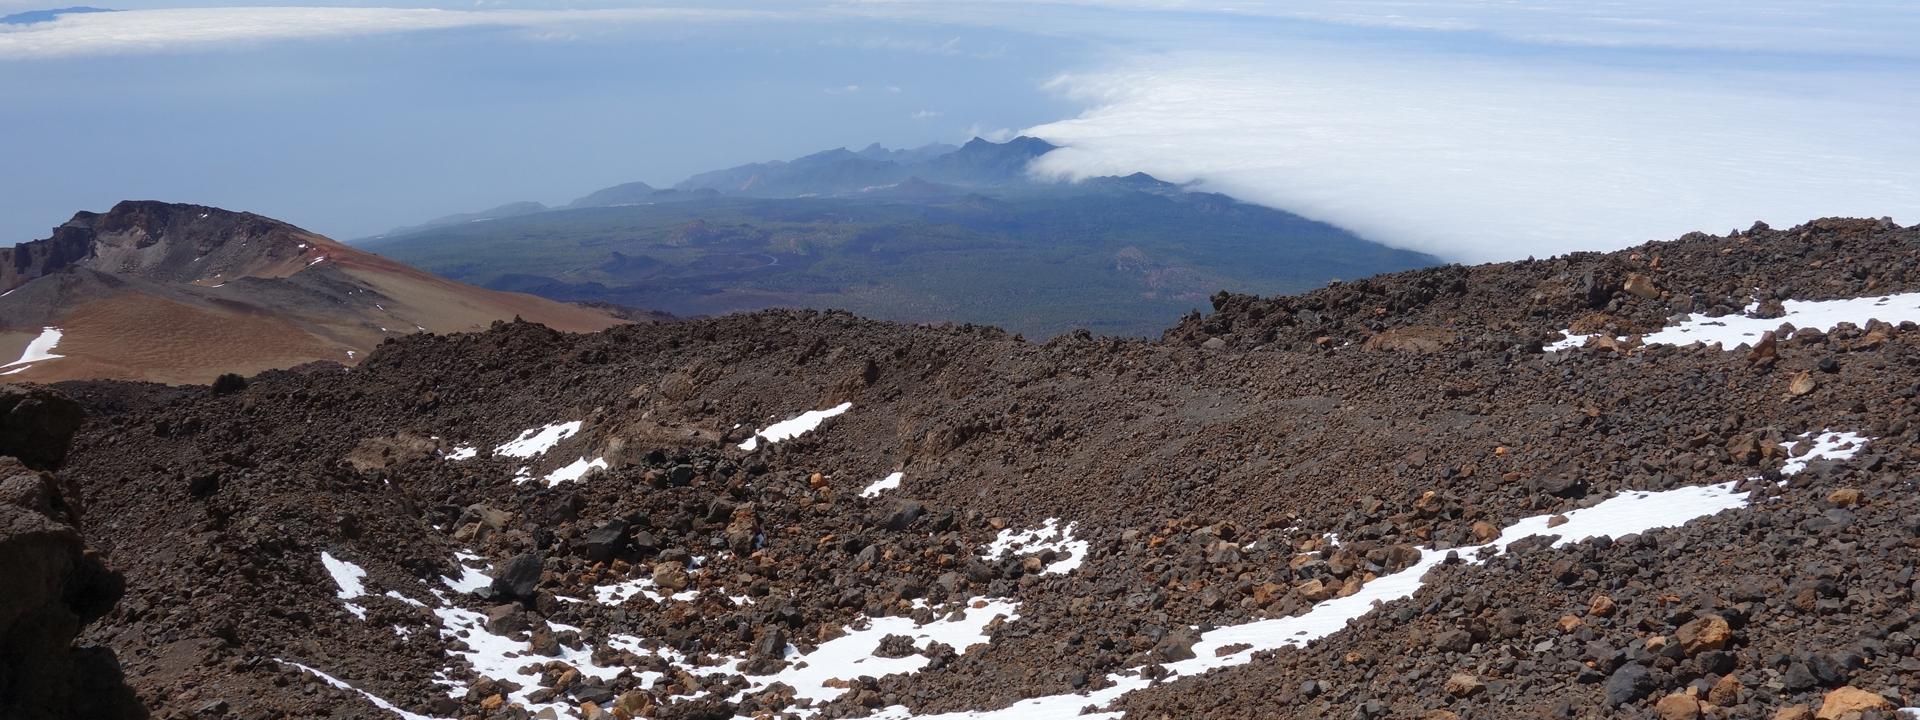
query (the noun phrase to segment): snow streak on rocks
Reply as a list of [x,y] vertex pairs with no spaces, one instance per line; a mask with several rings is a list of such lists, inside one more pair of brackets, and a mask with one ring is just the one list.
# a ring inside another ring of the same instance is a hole
[[406,711],[378,697],[360,690],[326,673],[302,664],[277,658],[276,662],[296,668],[318,678],[330,686],[358,694],[379,708],[391,712],[405,720],[436,720],[430,717]]
[[778,674],[754,681],[756,689],[778,682],[794,687],[796,697],[824,701],[846,693],[845,682],[860,676],[879,677],[917,672],[931,661],[923,654],[911,654],[900,657],[883,657],[876,654],[884,638],[897,635],[911,638],[916,649],[925,651],[937,644],[950,646],[956,654],[964,655],[973,647],[991,641],[986,629],[995,624],[1019,619],[1018,603],[1003,599],[978,600],[976,606],[920,626],[911,618],[894,616],[868,619],[867,627],[822,644],[810,654],[800,655],[791,645],[785,654],[794,663]]
[[862,491],[861,496],[870,498],[879,496],[882,492],[898,488],[904,475],[902,472],[894,472],[881,480],[876,481]]
[[[491,584],[492,579],[484,574],[461,565],[456,565],[455,569],[460,571],[459,577],[442,576],[441,580],[446,585],[457,592],[465,594],[474,592]],[[482,560],[480,556],[469,553],[461,552],[455,555],[462,562]]]
[[597,458],[590,461],[583,457],[573,463],[553,471],[543,479],[546,484],[578,480],[593,470],[608,468],[608,463],[603,459]]
[[1817,433],[1811,432],[1801,435],[1802,442],[1810,443],[1811,447],[1802,450],[1798,442],[1790,452],[1795,456],[1783,464],[1781,471],[1783,475],[1793,475],[1805,470],[1811,462],[1822,460],[1843,460],[1851,458],[1858,453],[1869,439],[1853,432],[1841,432],[1823,431]]
[[562,423],[555,423],[543,427],[526,430],[514,440],[495,448],[494,454],[518,458],[531,458],[542,454],[551,449],[561,441],[579,432],[583,424],[580,420]]
[[[1194,657],[1162,666],[1173,676],[1196,676],[1212,669],[1249,663],[1256,652],[1312,642],[1344,629],[1349,622],[1374,610],[1380,604],[1408,597],[1421,587],[1425,573],[1449,559],[1449,553],[1426,551],[1417,563],[1403,571],[1371,581],[1355,594],[1322,602],[1305,615],[1246,623],[1204,633],[1192,647]],[[1483,546],[1502,553],[1511,543],[1537,535],[1556,535],[1555,546],[1602,535],[1616,537],[1662,527],[1670,527],[1746,504],[1744,495],[1735,491],[1732,482],[1718,485],[1686,487],[1670,491],[1625,494],[1589,508],[1571,511],[1561,516],[1540,515],[1523,519],[1503,531],[1501,540],[1482,546],[1463,548],[1450,555],[1457,559],[1474,553]],[[1119,712],[1081,714],[1088,705],[1103,707],[1128,693],[1152,686],[1155,681],[1132,672],[1108,677],[1114,685],[1091,693],[1053,696],[1024,700],[1004,710],[915,716],[898,706],[878,717],[935,720],[1062,720],[1080,717],[1119,718]],[[1028,537],[1003,532],[1000,544],[1012,537]]]
[[1073,539],[1075,524],[1070,522],[1065,528],[1058,528],[1059,518],[1048,518],[1040,529],[1028,531],[1017,531],[1011,528],[1003,530],[988,548],[986,553],[987,557],[994,558],[1010,555],[1038,555],[1045,564],[1042,574],[1066,573],[1081,566],[1091,545],[1086,541]]
[[[336,596],[345,602],[365,595],[363,580],[366,576],[365,570],[351,563],[336,559],[328,553],[323,552],[320,559],[340,589]],[[344,607],[361,619],[366,619],[366,610],[358,604],[347,602]]]
[[[1761,304],[1756,302],[1738,313],[1715,317],[1685,315],[1675,316],[1678,321],[1656,332],[1644,334],[1641,341],[1646,344],[1684,345],[1697,342],[1707,345],[1719,344],[1723,349],[1731,350],[1742,344],[1756,345],[1766,332],[1778,330],[1784,322],[1798,329],[1813,328],[1829,334],[1842,323],[1851,323],[1864,328],[1872,319],[1893,324],[1920,321],[1920,292],[1822,301],[1780,301],[1784,314],[1767,318],[1755,317],[1749,313]],[[1600,334],[1576,335],[1569,333],[1567,338],[1547,346],[1552,351],[1582,346]]]
[[764,439],[771,444],[792,438],[815,429],[826,419],[839,415],[851,409],[852,402],[844,402],[834,407],[824,410],[807,411],[796,417],[773,424],[764,429],[756,431],[755,435],[740,443],[738,447],[743,450],[752,451],[757,448],[760,440]]

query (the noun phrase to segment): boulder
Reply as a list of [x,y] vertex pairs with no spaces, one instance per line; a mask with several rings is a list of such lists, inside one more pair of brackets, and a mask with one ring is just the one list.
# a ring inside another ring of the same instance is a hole
[[544,561],[540,556],[532,554],[522,554],[512,558],[501,567],[497,576],[491,585],[493,597],[497,600],[532,602],[539,585],[544,568]]
[[1723,676],[1719,681],[1714,684],[1708,693],[1708,699],[1712,704],[1722,706],[1731,706],[1738,703],[1739,692],[1746,688],[1736,675],[1730,673]]
[[[125,685],[114,651],[102,645],[74,648],[75,637],[88,624],[109,612],[125,591],[124,577],[109,568],[97,552],[86,546],[79,531],[79,511],[64,497],[53,475],[33,470],[11,457],[0,458],[0,534],[0,574],[6,589],[0,592],[0,718],[146,718],[147,714],[132,690]],[[43,447],[39,458],[51,465],[61,458],[68,440],[54,436],[54,447]],[[53,426],[32,423],[28,436]],[[12,426],[6,430],[10,441],[22,436]]]
[[626,548],[628,525],[624,519],[616,517],[587,534],[582,545],[588,560],[592,562],[606,562],[611,560]]
[[1656,705],[1656,712],[1662,720],[1699,720],[1702,714],[1700,704],[1696,698],[1683,693],[1674,693],[1661,698]]
[[1650,672],[1641,665],[1630,663],[1621,667],[1606,679],[1603,689],[1607,707],[1614,707],[1635,702],[1645,697],[1654,689],[1655,682]]
[[689,584],[690,580],[683,564],[679,562],[670,561],[657,563],[653,569],[652,578],[655,584],[665,590],[672,592],[678,592],[685,589]]
[[1660,293],[1651,277],[1643,274],[1630,274],[1623,285],[1623,289],[1627,292],[1643,299],[1654,299],[1659,297]]
[[78,403],[57,391],[40,385],[2,385],[0,389],[0,455],[18,458],[27,468],[46,470],[56,469],[64,462],[74,435],[84,422],[84,411]]
[[1372,351],[1390,351],[1429,354],[1440,351],[1453,342],[1456,336],[1453,332],[1440,327],[1421,325],[1415,325],[1390,329],[1367,339],[1362,345],[1363,350]]
[[1616,602],[1606,595],[1596,595],[1590,603],[1588,614],[1597,617],[1609,617],[1613,615],[1617,607]]
[[1821,707],[1816,716],[1816,720],[1839,720],[1851,714],[1856,717],[1869,710],[1875,710],[1884,715],[1892,713],[1895,707],[1887,698],[1852,686],[1844,686],[1829,692],[1824,696]]
[[1448,694],[1458,698],[1468,698],[1485,691],[1486,684],[1473,675],[1464,673],[1458,673],[1451,676],[1444,684],[1443,688]]
[[1691,657],[1710,650],[1722,650],[1726,647],[1733,634],[1727,620],[1715,615],[1707,615],[1688,622],[1679,628],[1675,636],[1686,656]]

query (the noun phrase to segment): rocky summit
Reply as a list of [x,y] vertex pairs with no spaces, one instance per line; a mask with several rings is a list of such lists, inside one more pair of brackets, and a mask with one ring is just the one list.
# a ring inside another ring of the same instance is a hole
[[11,391],[80,426],[3,418],[0,435],[74,433],[62,465],[45,475],[23,456],[6,496],[36,545],[45,591],[17,603],[10,584],[0,631],[36,633],[36,657],[70,657],[0,664],[0,713],[8,717],[311,718],[1511,718],[1889,718],[1920,701],[1918,586],[1920,434],[1920,230],[1885,221],[1831,219],[1561,257],[1377,276],[1288,297],[1219,296],[1155,340],[1098,338],[1081,331],[1036,344],[990,327],[880,323],[837,312],[772,311],[572,335],[522,321],[471,333],[391,337],[347,373],[266,372],[205,387],[80,380]]
[[419,331],[482,330],[494,321],[522,317],[567,330],[592,331],[637,318],[603,302],[596,307],[561,304],[521,294],[497,292],[450,281],[266,217],[195,205],[128,200],[103,213],[81,212],[43,239],[0,250],[0,359],[19,358],[0,365],[0,375],[13,382],[104,378],[174,383],[208,383],[223,374],[307,365],[313,371],[351,365],[388,337]]

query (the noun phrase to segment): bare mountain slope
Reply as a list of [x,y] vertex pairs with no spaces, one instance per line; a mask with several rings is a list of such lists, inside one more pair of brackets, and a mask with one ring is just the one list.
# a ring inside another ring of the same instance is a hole
[[103,214],[81,212],[49,237],[0,252],[0,358],[10,363],[0,369],[9,380],[122,379],[175,383],[206,382],[225,372],[249,374],[323,359],[350,365],[388,337],[420,331],[453,332],[483,329],[494,321],[521,317],[566,331],[591,332],[625,322],[606,311],[563,304],[523,294],[492,291],[444,279],[269,218],[202,206],[128,201]]
[[518,322],[460,335],[414,334],[383,345],[351,373],[263,373],[229,392],[111,381],[59,384],[89,415],[59,476],[89,508],[88,540],[126,576],[126,597],[84,635],[121,658],[128,681],[157,718],[822,718],[1233,720],[1742,719],[1892,720],[1920,702],[1920,492],[1920,227],[1832,218],[1600,253],[1377,276],[1291,296],[1223,295],[1155,341],[1065,334],[1038,346],[991,327],[909,325],[787,309],[577,335]]

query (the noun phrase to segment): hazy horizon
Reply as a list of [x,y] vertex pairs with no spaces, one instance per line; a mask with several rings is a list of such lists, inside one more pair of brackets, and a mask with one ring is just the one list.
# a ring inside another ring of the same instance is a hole
[[[1064,147],[1036,162],[1036,173],[1066,178],[1140,171],[1333,223],[1380,242],[1467,262],[1615,248],[1686,233],[1849,214],[1920,221],[1920,144],[1908,118],[1920,107],[1920,51],[1910,46],[1920,12],[1898,3],[1531,3],[1248,2],[1214,7],[1174,1],[745,3],[715,6],[511,0],[450,4],[204,6],[165,0],[0,29],[0,147],[11,167],[0,192],[0,245],[38,239],[77,210],[102,210],[122,198],[193,202],[273,216],[343,240],[521,200],[556,205],[621,182],[670,185],[698,172],[880,142],[891,149],[1028,133]],[[56,7],[0,0],[0,15]]]

